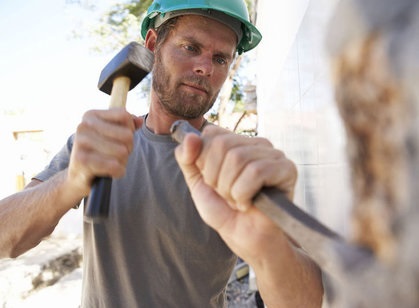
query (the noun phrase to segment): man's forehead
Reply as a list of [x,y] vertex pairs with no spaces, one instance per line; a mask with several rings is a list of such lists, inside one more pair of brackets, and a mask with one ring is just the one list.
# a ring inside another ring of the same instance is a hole
[[201,30],[207,32],[208,27],[213,31],[215,24],[218,29],[223,29],[219,33],[221,35],[216,37],[224,37],[225,41],[231,42],[231,47],[232,51],[231,54],[235,53],[237,42],[237,38],[234,32],[228,27],[212,19],[203,16],[193,15],[184,15],[179,17],[178,21],[176,22],[175,29],[183,29],[183,33],[182,37],[191,41],[200,42],[200,36],[194,37],[193,34],[194,30]]

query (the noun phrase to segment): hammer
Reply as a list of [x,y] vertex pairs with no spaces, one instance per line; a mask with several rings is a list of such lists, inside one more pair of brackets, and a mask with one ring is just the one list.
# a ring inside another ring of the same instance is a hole
[[[98,85],[99,90],[111,95],[109,108],[125,108],[128,91],[134,88],[151,70],[154,62],[153,53],[143,46],[135,42],[131,42],[126,46],[105,66],[100,75]],[[93,182],[91,191],[87,201],[85,216],[93,221],[108,217],[112,179],[109,177],[96,177]]]

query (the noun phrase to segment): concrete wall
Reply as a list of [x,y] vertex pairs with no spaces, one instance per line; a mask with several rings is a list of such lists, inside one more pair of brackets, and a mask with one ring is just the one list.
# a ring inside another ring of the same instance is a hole
[[347,164],[345,153],[345,135],[339,115],[335,106],[324,42],[329,19],[337,0],[301,0],[276,2],[274,6],[270,0],[259,0],[258,7],[257,25],[263,35],[263,40],[257,51],[257,86],[259,129],[260,135],[268,138],[298,165],[299,177],[295,201],[299,205],[339,232],[346,233],[348,226],[347,221],[350,198]]

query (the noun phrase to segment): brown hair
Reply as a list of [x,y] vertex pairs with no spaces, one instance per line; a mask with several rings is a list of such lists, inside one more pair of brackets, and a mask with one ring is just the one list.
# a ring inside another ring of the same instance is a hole
[[157,51],[165,41],[169,35],[172,30],[174,29],[179,18],[180,17],[175,17],[170,19],[165,22],[159,27],[156,29],[157,35],[157,36],[155,48]]

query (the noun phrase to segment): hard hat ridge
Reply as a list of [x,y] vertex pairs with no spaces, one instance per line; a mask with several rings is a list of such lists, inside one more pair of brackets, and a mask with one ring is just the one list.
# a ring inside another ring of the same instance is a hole
[[243,0],[154,0],[150,6],[144,19],[141,28],[141,34],[144,39],[149,28],[156,28],[169,19],[178,16],[190,14],[196,14],[212,18],[230,27],[236,34],[238,38],[237,50],[239,54],[252,49],[258,45],[262,36],[255,26],[250,21],[246,5]]
[[180,10],[168,12],[164,14],[158,14],[154,19],[154,24],[150,26],[157,28],[161,25],[168,20],[175,17],[185,15],[198,15],[210,18],[222,23],[231,28],[235,33],[237,37],[237,42],[240,42],[243,36],[243,32],[241,26],[241,22],[234,18],[221,12],[210,9],[191,9],[187,10]]

